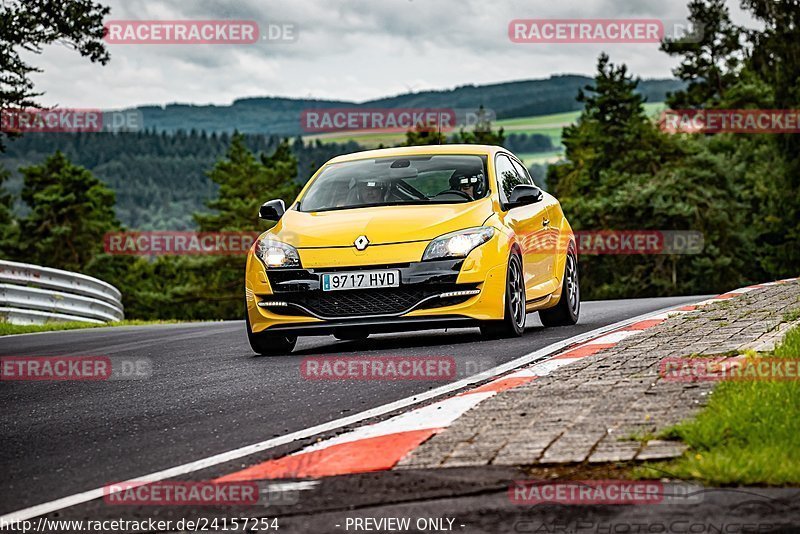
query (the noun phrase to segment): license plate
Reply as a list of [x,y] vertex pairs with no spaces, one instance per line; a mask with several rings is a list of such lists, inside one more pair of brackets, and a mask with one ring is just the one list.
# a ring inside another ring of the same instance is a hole
[[330,291],[356,289],[399,287],[400,276],[398,270],[381,270],[377,271],[360,271],[322,274],[322,287],[323,291]]

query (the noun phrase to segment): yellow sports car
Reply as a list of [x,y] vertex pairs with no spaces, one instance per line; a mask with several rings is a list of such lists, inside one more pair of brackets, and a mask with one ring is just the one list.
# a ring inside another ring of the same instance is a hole
[[544,326],[576,324],[580,307],[577,254],[572,230],[557,200],[534,185],[529,173],[519,159],[502,147],[477,145],[442,145],[407,147],[367,151],[335,157],[318,170],[288,209],[282,200],[271,200],[260,207],[260,218],[278,223],[260,236],[248,254],[246,266],[246,325],[251,348],[260,355],[290,353],[299,335],[332,334],[342,340],[363,339],[376,332],[477,326],[490,337],[519,336],[524,332],[526,312],[538,311]]

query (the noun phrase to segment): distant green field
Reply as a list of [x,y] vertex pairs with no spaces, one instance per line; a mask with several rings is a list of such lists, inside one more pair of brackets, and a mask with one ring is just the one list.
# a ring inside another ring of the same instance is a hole
[[[549,135],[555,144],[560,144],[561,131],[563,127],[574,123],[580,115],[580,111],[568,112],[536,116],[515,118],[498,120],[493,124],[497,127],[503,127],[506,133],[517,133],[540,134]],[[649,116],[654,116],[664,110],[667,106],[662,102],[656,103],[647,103],[644,105],[645,111]]]
[[[507,135],[512,133],[539,134],[549,136],[554,145],[559,147],[558,151],[542,153],[521,155],[526,165],[556,159],[561,152],[561,135],[563,127],[574,123],[580,115],[580,111],[574,111],[544,115],[503,119],[497,121],[492,124],[496,128],[503,127]],[[377,133],[376,132],[346,132],[305,136],[304,140],[308,141],[318,139],[324,143],[345,143],[349,141],[354,141],[368,148],[373,148],[382,144],[386,146],[394,146],[403,142],[405,138],[404,133]],[[648,103],[644,105],[646,113],[651,116],[655,116],[667,107],[662,101],[657,103]]]
[[517,155],[528,168],[533,164],[537,164],[552,163],[559,160],[563,157],[563,150],[556,150],[552,151],[535,153],[518,153]]

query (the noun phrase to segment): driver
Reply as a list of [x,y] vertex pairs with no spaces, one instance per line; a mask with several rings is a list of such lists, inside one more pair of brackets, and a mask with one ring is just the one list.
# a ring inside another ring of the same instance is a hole
[[374,180],[359,182],[358,190],[361,201],[365,204],[377,204],[383,202],[385,199],[385,193],[387,188],[385,183]]
[[450,179],[450,189],[457,190],[469,195],[473,199],[483,196],[483,192],[484,178],[482,173],[472,174],[462,172],[460,173],[455,173]]

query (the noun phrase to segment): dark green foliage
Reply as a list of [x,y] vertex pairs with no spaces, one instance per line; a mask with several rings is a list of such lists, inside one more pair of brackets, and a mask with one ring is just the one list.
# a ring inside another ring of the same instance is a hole
[[[689,84],[687,89],[671,96],[668,103],[675,108],[683,106],[728,109],[753,108],[795,110],[800,108],[800,2],[793,0],[774,2],[770,0],[745,0],[741,5],[764,27],[757,30],[741,28],[731,23],[727,9],[721,0],[695,0],[689,4],[691,19],[706,28],[701,43],[679,45],[668,43],[662,48],[669,54],[681,57],[681,65],[674,73]],[[708,149],[724,161],[728,173],[738,185],[736,193],[746,206],[743,233],[750,234],[753,253],[748,271],[753,280],[796,276],[800,266],[800,137],[796,134],[725,134],[708,141]]]
[[448,137],[445,133],[427,128],[421,127],[406,132],[405,146],[435,145],[449,143],[477,144],[502,146],[505,141],[504,131],[502,127],[496,132],[492,130],[492,122],[489,114],[481,104],[476,114],[476,121],[471,131],[461,128],[459,132]]
[[[139,230],[183,230],[197,228],[192,214],[205,210],[205,203],[215,197],[218,187],[207,174],[219,158],[224,156],[232,138],[227,134],[208,134],[195,131],[172,134],[150,132],[120,133],[27,134],[10,142],[2,159],[14,176],[8,181],[8,189],[18,195],[21,188],[21,175],[12,173],[19,167],[39,163],[55,150],[60,150],[72,161],[86,168],[115,191],[117,200],[116,215],[126,227]],[[302,185],[326,161],[335,155],[362,150],[356,143],[340,144],[304,143],[297,138],[290,146],[298,161],[297,180]],[[244,135],[244,142],[248,149],[255,152],[273,152],[280,142],[280,138],[258,135]]]
[[701,29],[701,38],[696,42],[690,39],[666,39],[662,44],[661,49],[670,55],[682,57],[681,63],[673,72],[679,79],[687,81],[688,85],[685,89],[669,95],[667,102],[673,109],[683,109],[699,107],[716,107],[727,97],[727,93],[731,86],[735,84],[744,56],[743,39],[743,30],[731,22],[725,0],[692,0],[689,4],[689,19],[693,24]]
[[295,179],[297,168],[297,161],[292,152],[287,141],[281,142],[270,157],[262,154],[259,161],[246,147],[244,137],[236,133],[233,138],[224,160],[219,160],[208,176],[218,187],[217,198],[207,202],[207,207],[214,211],[209,214],[196,214],[195,219],[200,231],[250,231],[258,229],[258,208],[263,202],[276,198],[281,198],[289,205],[299,193],[300,186]]
[[10,258],[18,255],[17,245],[18,241],[19,231],[18,223],[14,216],[13,209],[14,197],[5,189],[4,184],[10,176],[10,172],[0,165],[0,258]]
[[114,214],[114,193],[84,168],[74,165],[59,151],[39,165],[21,168],[24,179],[21,199],[30,209],[26,216],[19,220],[19,232],[16,256],[36,264],[78,271],[84,269],[94,257],[103,252],[103,237],[107,232],[119,229],[120,225]]
[[580,93],[578,99],[586,106],[577,124],[564,129],[567,163],[549,167],[548,184],[560,201],[575,230],[698,230],[704,233],[706,247],[700,255],[581,255],[582,289],[586,298],[614,298],[723,291],[741,283],[745,242],[740,233],[742,207],[732,193],[736,188],[722,161],[710,154],[703,142],[683,141],[662,133],[645,115],[642,99],[634,92],[638,80],[630,78],[624,66],[610,65],[607,55],[600,56],[595,84]]
[[[0,3],[0,109],[38,107],[35,98],[42,94],[35,91],[30,75],[43,71],[22,58],[21,52],[39,54],[45,45],[56,43],[74,49],[83,57],[88,57],[90,61],[105,64],[109,57],[102,39],[104,35],[103,17],[109,13],[110,9],[90,0],[6,0]],[[0,131],[0,152],[3,152],[3,135]]]
[[482,104],[476,114],[476,122],[471,132],[462,128],[459,133],[454,136],[453,142],[458,143],[502,146],[505,141],[504,129],[502,127],[496,132],[492,131],[492,126],[490,114],[486,110]]
[[555,150],[555,146],[552,143],[550,136],[539,134],[529,134],[524,133],[520,134],[511,134],[507,136],[502,144],[506,148],[511,151],[518,154],[525,154],[541,152],[549,152]]
[[[86,271],[123,289],[123,300],[128,318],[151,319],[173,318],[188,319],[241,319],[243,312],[244,271],[245,259],[244,255],[226,256],[162,256],[154,259],[104,256],[99,256]],[[209,213],[195,214],[200,231],[262,231],[270,225],[258,219],[258,208],[264,201],[274,198],[282,198],[288,203],[293,201],[301,187],[294,178],[297,171],[297,162],[287,142],[282,142],[271,155],[255,156],[245,145],[245,137],[237,134],[233,138],[224,158],[220,159],[209,173],[210,178],[218,185],[218,197],[208,202]]]
[[447,138],[445,134],[437,130],[424,127],[418,127],[413,130],[406,131],[406,135],[405,146],[439,145],[447,143]]
[[[644,119],[635,81],[627,79],[624,68],[609,67],[608,59],[601,55],[597,77],[589,95],[578,96],[585,106],[579,123],[563,130],[568,162],[549,168],[549,186],[557,193],[576,229],[690,229],[704,232],[706,246],[702,254],[685,256],[582,256],[585,295],[594,298],[722,291],[745,283],[797,276],[800,265],[800,144],[797,134],[739,134],[666,136]],[[694,0],[689,5],[691,21],[704,29],[700,42],[665,41],[662,50],[681,59],[675,74],[688,85],[667,99],[672,108],[739,109],[744,108],[797,109],[800,105],[800,7],[799,1],[745,0],[742,6],[765,27],[752,31],[732,24],[725,3],[720,0]]]

